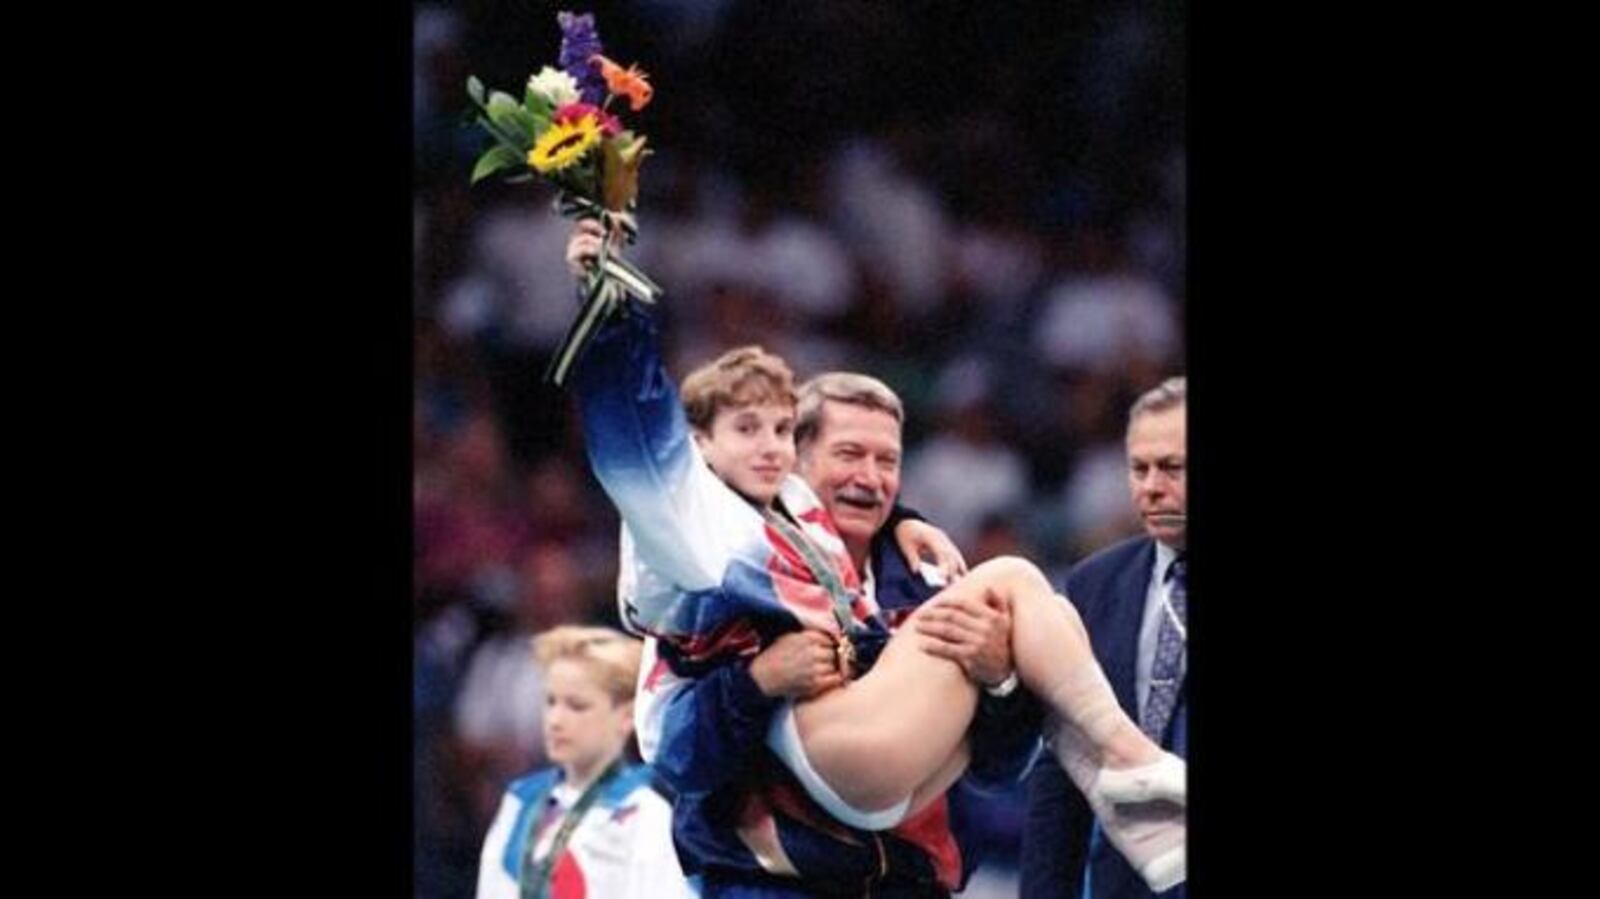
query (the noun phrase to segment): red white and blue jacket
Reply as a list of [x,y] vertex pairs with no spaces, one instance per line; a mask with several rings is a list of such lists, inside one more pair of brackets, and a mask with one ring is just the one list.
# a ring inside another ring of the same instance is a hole
[[[669,803],[651,787],[651,770],[645,766],[629,766],[605,786],[550,866],[548,899],[689,899],[697,893],[684,877],[671,846]],[[485,838],[481,854],[476,899],[520,899],[519,877],[531,840],[536,861],[546,860],[578,792],[565,786],[560,768],[547,768],[511,782]]]
[[[777,635],[807,626],[838,633],[831,599],[796,551],[754,508],[710,471],[694,445],[676,388],[662,366],[653,320],[632,307],[601,329],[578,364],[573,377],[592,467],[624,519],[618,601],[623,621],[650,639],[636,707],[641,750],[677,794],[673,816],[674,839],[686,873],[703,873],[708,897],[721,885],[744,883],[769,895],[792,887],[796,894],[871,885],[875,895],[893,895],[898,884],[910,890],[954,890],[963,885],[975,866],[977,792],[1014,783],[1026,771],[1038,744],[1038,707],[1020,692],[1004,702],[985,698],[969,738],[974,762],[961,783],[942,799],[888,832],[873,833],[842,826],[813,803],[763,740],[779,701],[763,696],[747,672],[750,658]],[[805,482],[793,476],[782,487],[779,499],[817,545],[833,557],[846,589],[853,593],[852,615],[879,642],[934,590],[909,571],[887,537],[874,541],[875,600],[863,597],[859,578],[829,517]]]

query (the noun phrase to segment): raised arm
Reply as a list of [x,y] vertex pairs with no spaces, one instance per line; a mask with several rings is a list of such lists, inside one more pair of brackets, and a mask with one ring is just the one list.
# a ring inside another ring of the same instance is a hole
[[[587,451],[594,472],[624,520],[633,550],[661,586],[689,592],[715,588],[721,583],[731,557],[761,531],[760,516],[708,469],[694,444],[677,390],[661,359],[655,324],[647,311],[629,304],[622,313],[602,326],[576,366],[570,383],[580,406]],[[597,225],[582,222],[568,247],[569,263],[598,247]],[[669,609],[646,609],[647,615],[665,616]]]

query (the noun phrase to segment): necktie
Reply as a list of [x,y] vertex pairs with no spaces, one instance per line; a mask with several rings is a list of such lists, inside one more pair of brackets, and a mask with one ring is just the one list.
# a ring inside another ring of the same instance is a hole
[[1181,665],[1186,639],[1186,562],[1180,555],[1169,567],[1166,575],[1169,585],[1167,607],[1161,610],[1162,617],[1152,669],[1150,690],[1140,722],[1141,729],[1153,740],[1160,743],[1173,712],[1181,682]]

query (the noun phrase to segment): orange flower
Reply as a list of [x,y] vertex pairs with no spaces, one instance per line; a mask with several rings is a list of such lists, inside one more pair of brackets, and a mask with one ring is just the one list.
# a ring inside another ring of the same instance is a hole
[[632,111],[638,112],[652,99],[653,87],[648,83],[646,74],[635,65],[626,69],[601,55],[597,54],[591,57],[591,61],[597,61],[608,89],[612,94],[627,97]]

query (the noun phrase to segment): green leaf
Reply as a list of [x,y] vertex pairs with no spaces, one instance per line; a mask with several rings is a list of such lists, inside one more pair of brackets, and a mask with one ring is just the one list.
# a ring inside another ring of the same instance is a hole
[[480,107],[485,105],[485,90],[483,84],[476,76],[469,76],[467,84],[467,88],[469,95]]
[[545,132],[551,125],[553,114],[546,114],[532,113],[530,116],[535,140]]
[[554,104],[542,95],[528,88],[525,95],[523,108],[530,120],[535,141],[550,127],[554,111]]
[[491,92],[487,108],[488,114],[493,123],[528,146],[535,141],[535,125],[532,116],[509,95],[499,91]]
[[529,88],[525,90],[524,108],[537,119],[542,118],[547,121],[551,118],[554,112],[554,104],[545,96]]
[[532,149],[532,141],[520,141],[516,135],[508,134],[506,130],[496,125],[486,117],[481,116],[476,120],[480,126],[502,145],[525,154]]
[[600,196],[598,167],[593,158],[595,154],[591,151],[588,158],[574,167],[574,181],[578,186],[582,195],[598,202]]
[[521,133],[527,133],[530,145],[535,142],[544,129],[549,128],[549,119],[545,120],[542,125],[537,118],[518,105],[511,115],[516,120]]
[[495,173],[508,168],[525,165],[525,158],[503,145],[496,145],[485,152],[478,160],[472,173],[471,182],[473,184]]
[[514,99],[510,95],[500,91],[491,91],[488,101],[487,106],[490,113],[494,115],[497,111],[511,108],[516,108],[518,105]]

